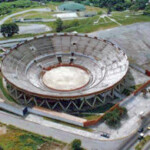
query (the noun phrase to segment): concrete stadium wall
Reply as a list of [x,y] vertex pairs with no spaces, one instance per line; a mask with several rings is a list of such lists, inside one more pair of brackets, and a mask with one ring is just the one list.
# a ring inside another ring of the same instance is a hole
[[28,108],[28,112],[34,114],[46,117],[60,121],[75,125],[80,126],[84,127],[82,126],[84,126],[84,122],[88,121],[85,119],[84,119],[77,117],[67,114],[59,112],[48,110],[50,109],[47,109],[39,107],[34,107],[32,108]]
[[8,104],[10,103],[7,102],[7,104],[4,100],[0,99],[0,108],[13,113],[21,116],[24,116],[27,111],[27,108],[25,107],[19,106],[21,105],[17,105],[13,103]]

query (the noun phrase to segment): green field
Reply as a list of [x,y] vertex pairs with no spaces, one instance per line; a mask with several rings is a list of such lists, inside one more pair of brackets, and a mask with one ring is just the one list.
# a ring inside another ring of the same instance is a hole
[[46,149],[40,148],[43,144],[47,144],[49,146],[46,148],[51,148],[49,149],[53,150],[57,149],[60,150],[64,148],[66,144],[56,140],[50,137],[45,137],[29,132],[16,128],[13,126],[7,126],[0,123],[0,126],[6,126],[7,130],[8,131],[4,134],[0,135],[0,147],[1,147],[5,150],[37,150],[48,150]]
[[3,83],[2,79],[3,81],[2,76],[0,73],[0,89],[5,97],[6,97],[6,99],[12,102],[16,101],[10,96],[6,90],[3,85]]
[[139,142],[140,143],[136,145],[135,150],[142,150],[146,144],[147,143],[150,141],[150,136],[149,135],[147,136],[142,140]]

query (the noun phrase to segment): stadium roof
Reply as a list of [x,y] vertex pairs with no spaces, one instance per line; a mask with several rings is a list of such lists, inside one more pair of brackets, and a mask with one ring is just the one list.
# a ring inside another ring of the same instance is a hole
[[86,9],[84,5],[78,3],[72,2],[66,2],[64,3],[58,7],[60,9],[58,10],[65,11],[84,11]]

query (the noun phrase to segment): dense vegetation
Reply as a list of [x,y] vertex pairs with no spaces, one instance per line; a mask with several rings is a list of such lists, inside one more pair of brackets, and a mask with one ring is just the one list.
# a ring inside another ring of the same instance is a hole
[[11,11],[17,8],[25,8],[33,6],[38,6],[39,4],[35,2],[33,2],[29,0],[15,0],[17,1],[11,0],[6,0],[10,2],[5,2],[5,0],[0,0],[1,4],[0,2],[0,15],[4,15],[13,12]]
[[[112,12],[110,11],[114,10],[120,11],[128,9],[135,10],[143,10],[145,9],[148,2],[148,0],[73,0],[76,2],[81,3],[87,5],[93,5],[99,7],[104,7],[108,9],[108,12]],[[4,15],[5,14],[10,13],[13,8],[26,8],[32,6],[36,6],[40,4],[36,2],[42,2],[46,3],[51,1],[54,2],[63,2],[67,0],[31,0],[0,0],[1,5],[0,6],[0,15]],[[147,9],[149,9],[148,7]]]
[[150,4],[148,5],[147,5],[144,11],[144,15],[150,15]]
[[[76,2],[88,5],[93,5],[99,7],[104,7],[108,8],[109,13],[111,10],[115,10],[120,11],[128,9],[134,9],[138,10],[145,9],[146,5],[148,2],[148,0],[73,0]],[[59,2],[63,2],[66,0],[45,0],[48,1]],[[40,1],[46,1],[44,0],[37,0]]]

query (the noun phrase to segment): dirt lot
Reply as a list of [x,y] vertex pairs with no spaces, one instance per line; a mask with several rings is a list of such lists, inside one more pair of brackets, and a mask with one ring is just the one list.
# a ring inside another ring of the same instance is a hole
[[0,135],[6,134],[7,132],[7,128],[5,126],[1,126],[3,127],[0,127]]

